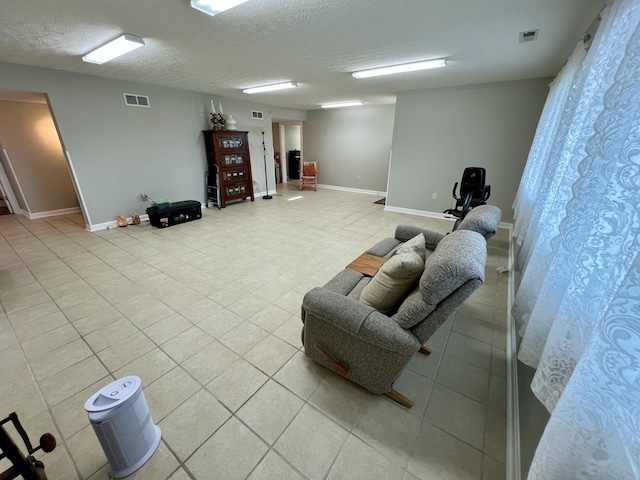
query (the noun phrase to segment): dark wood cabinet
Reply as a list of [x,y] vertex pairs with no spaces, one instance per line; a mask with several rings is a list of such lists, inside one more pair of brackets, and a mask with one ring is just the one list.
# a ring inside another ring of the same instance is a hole
[[222,208],[226,207],[227,202],[235,200],[243,200],[250,197],[254,202],[254,195],[248,139],[248,132],[238,131],[219,131],[207,130],[203,131],[208,167],[206,182],[207,203],[211,202]]

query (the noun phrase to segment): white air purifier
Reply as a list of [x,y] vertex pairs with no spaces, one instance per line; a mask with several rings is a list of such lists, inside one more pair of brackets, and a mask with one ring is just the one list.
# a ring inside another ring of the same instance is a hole
[[87,412],[91,424],[101,445],[109,463],[109,475],[115,478],[120,478],[128,476],[137,470],[153,455],[159,444],[161,437],[161,432],[159,427],[153,423],[147,403],[143,393],[140,378],[136,376],[127,376],[108,385],[93,395],[85,402],[84,407]]

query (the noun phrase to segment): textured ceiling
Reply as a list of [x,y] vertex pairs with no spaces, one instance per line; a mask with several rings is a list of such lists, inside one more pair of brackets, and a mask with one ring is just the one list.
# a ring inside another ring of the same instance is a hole
[[[178,88],[290,108],[315,109],[322,103],[352,100],[361,100],[370,103],[394,103],[396,92],[437,87],[554,76],[603,5],[603,0],[354,0],[345,1],[309,0],[252,0],[213,17],[192,9],[188,0],[0,0],[0,61],[37,66],[123,80]],[[130,33],[144,37],[147,46],[106,64],[96,65],[82,62],[81,55],[122,33]],[[361,69],[445,56],[449,67],[428,71],[368,79],[356,80],[349,73]],[[298,89],[247,96],[240,89],[282,81],[299,82]],[[533,42],[518,43],[519,31],[539,29],[539,39]]]

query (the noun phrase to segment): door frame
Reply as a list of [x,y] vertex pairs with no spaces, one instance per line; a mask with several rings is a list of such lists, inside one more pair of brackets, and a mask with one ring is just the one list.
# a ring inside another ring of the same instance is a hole
[[[2,195],[8,208],[12,214],[23,214],[22,210],[19,205],[18,201],[12,188],[9,180],[7,176],[2,162],[0,162],[0,190],[2,190]],[[8,156],[6,150],[2,149],[2,153],[5,159],[8,160]]]

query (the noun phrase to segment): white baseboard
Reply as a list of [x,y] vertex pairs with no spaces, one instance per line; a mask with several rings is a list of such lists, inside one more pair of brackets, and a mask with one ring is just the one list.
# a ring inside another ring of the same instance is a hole
[[[438,212],[434,212],[400,207],[389,206],[387,205],[384,210],[387,211],[406,214],[448,220],[453,221],[457,218],[451,215]],[[511,231],[513,227],[512,223],[504,222],[500,222],[498,227],[501,228],[508,229]]]
[[[88,231],[93,232],[99,231],[107,229],[118,228],[117,220],[113,220],[115,221],[111,221],[98,224],[90,225],[87,229]],[[141,222],[149,221],[149,217],[146,213],[140,216]],[[127,216],[127,221],[130,226],[132,223],[132,218]]]
[[80,213],[81,211],[80,207],[73,207],[69,208],[49,211],[30,213],[32,212],[22,211],[22,214],[31,220],[36,219],[55,216],[72,214],[76,213]]
[[382,196],[386,196],[386,192],[375,191],[371,190],[360,189],[348,187],[337,186],[321,184],[318,184],[318,188],[350,192],[353,193],[358,193],[371,195]]
[[514,271],[513,227],[509,226],[509,274],[507,304],[507,325],[506,348],[507,386],[506,452],[506,480],[521,480],[520,434],[518,386],[517,366],[516,329],[511,314],[511,307],[514,297]]
[[[255,198],[259,198],[267,195],[263,192],[254,192],[254,196]],[[267,194],[272,196],[277,194],[277,191],[275,190],[269,190]]]
[[384,209],[386,211],[426,217],[442,219],[448,220],[455,221],[455,217],[447,214],[406,208],[402,207],[398,207],[390,206],[386,205]]

